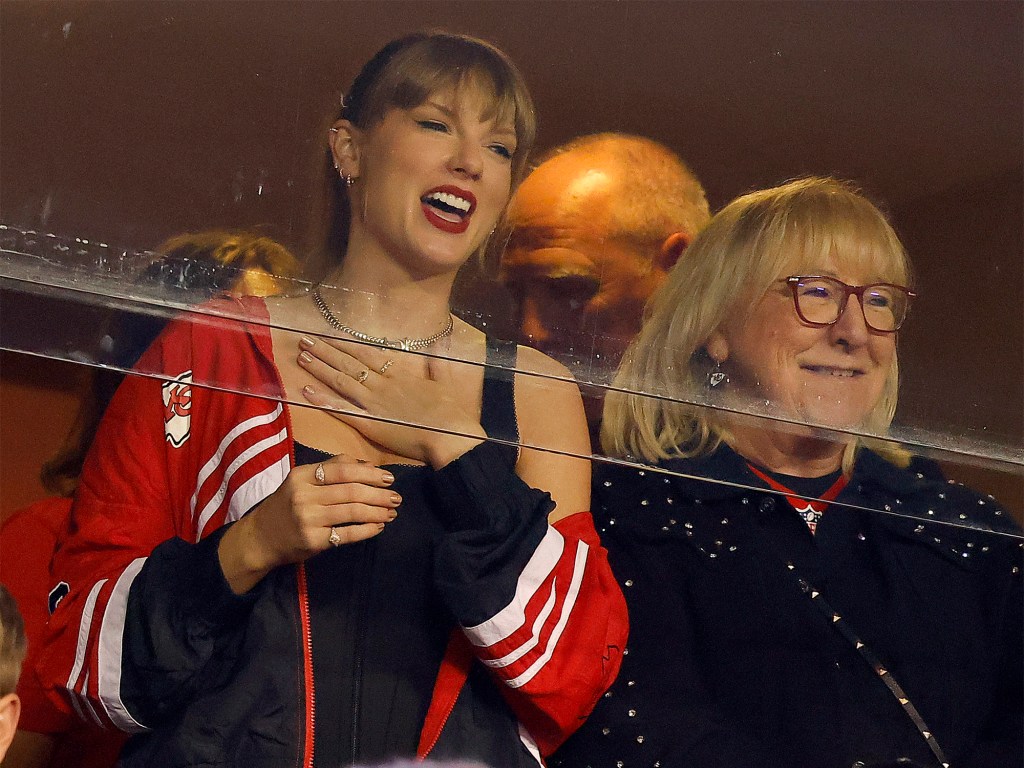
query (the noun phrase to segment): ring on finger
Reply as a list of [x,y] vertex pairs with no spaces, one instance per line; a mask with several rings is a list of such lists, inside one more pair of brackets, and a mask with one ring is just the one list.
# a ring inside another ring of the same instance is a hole
[[330,535],[329,540],[330,545],[334,547],[338,547],[342,543],[342,539],[337,526],[332,526]]
[[385,361],[385,362],[378,371],[379,374],[383,376],[387,371],[395,362],[392,358]]
[[369,370],[363,368],[356,377],[357,383],[361,384],[365,383],[369,376]]
[[324,485],[326,477],[324,467],[322,463],[317,465],[314,474],[314,476],[318,484]]

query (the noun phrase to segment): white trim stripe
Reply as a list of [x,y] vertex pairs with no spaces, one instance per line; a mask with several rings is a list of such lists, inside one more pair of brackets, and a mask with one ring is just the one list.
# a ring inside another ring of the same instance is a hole
[[148,730],[133,718],[124,705],[120,696],[122,650],[128,597],[131,585],[147,559],[143,557],[134,560],[125,568],[115,584],[104,612],[99,636],[98,659],[98,696],[101,704],[115,726],[128,733],[136,733]]
[[[223,503],[226,496],[228,486],[235,473],[249,460],[263,452],[287,440],[287,429],[283,428],[276,434],[255,443],[241,453],[232,461],[224,472],[219,487],[202,511],[196,523],[197,531],[201,532]],[[197,541],[199,537],[197,533]]]
[[87,597],[79,627],[78,638],[74,663],[65,687],[70,691],[77,691],[78,679],[82,672],[85,663],[95,606],[100,591],[107,582],[106,578],[94,584]]
[[538,645],[543,627],[553,610],[557,599],[557,579],[553,580],[549,598],[533,624],[530,638],[516,649],[503,657],[491,660],[481,659],[485,665],[492,668],[502,668],[512,664]]
[[539,748],[536,742],[521,722],[517,722],[519,738],[530,754],[537,762],[537,764],[543,768],[544,764]]
[[190,503],[190,510],[194,517],[200,491],[205,482],[212,475],[223,460],[224,455],[231,443],[242,434],[250,430],[274,422],[283,412],[283,406],[279,402],[274,409],[270,412],[249,418],[237,425],[224,436],[214,453],[201,469],[197,479],[196,487]]
[[232,496],[228,506],[227,521],[232,522],[238,520],[251,508],[277,490],[287,477],[291,463],[290,456],[286,454],[279,461],[263,470],[238,487]]
[[547,646],[543,654],[527,670],[517,677],[506,682],[509,687],[518,688],[529,682],[546,664],[552,656],[562,633],[566,625],[579,593],[588,556],[589,547],[585,542],[579,541],[577,547],[572,581],[564,602],[559,620],[548,640]]
[[75,692],[75,696],[79,698],[80,702],[80,707],[76,706],[76,710],[82,719],[86,719],[81,708],[84,707],[87,711],[89,717],[95,724],[106,730],[106,725],[97,712],[87,694],[90,676],[87,669],[83,677],[82,686],[82,693]]
[[526,621],[526,606],[557,565],[565,546],[565,541],[561,534],[549,525],[546,533],[519,577],[516,592],[511,602],[491,619],[474,626],[463,628],[472,645],[479,647],[487,647],[507,638],[523,627]]

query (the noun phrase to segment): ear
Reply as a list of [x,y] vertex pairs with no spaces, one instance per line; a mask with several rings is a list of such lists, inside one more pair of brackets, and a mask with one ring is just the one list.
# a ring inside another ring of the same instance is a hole
[[687,234],[683,232],[677,232],[670,235],[663,241],[655,260],[655,267],[666,272],[671,269],[690,243],[692,238]]
[[360,154],[359,148],[362,137],[361,131],[348,120],[338,120],[332,126],[328,134],[328,143],[331,150],[336,167],[345,174],[357,178],[360,174],[359,162]]
[[717,363],[723,363],[728,359],[729,353],[729,347],[727,339],[720,329],[716,329],[708,338],[704,345],[704,347],[709,357]]
[[0,759],[1,761],[14,736],[20,714],[20,700],[17,695],[12,693],[0,698]]

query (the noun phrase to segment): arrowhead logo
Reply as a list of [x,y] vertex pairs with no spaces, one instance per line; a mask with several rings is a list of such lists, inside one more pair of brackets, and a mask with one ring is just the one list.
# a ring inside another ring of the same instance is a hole
[[167,441],[175,447],[181,447],[188,439],[190,435],[192,371],[186,371],[162,385],[162,398],[164,409],[165,434]]

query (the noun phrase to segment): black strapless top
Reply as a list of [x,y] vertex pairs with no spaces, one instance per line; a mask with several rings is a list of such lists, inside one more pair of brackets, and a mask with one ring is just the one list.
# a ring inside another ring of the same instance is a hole
[[[433,588],[433,550],[444,530],[433,511],[428,479],[433,470],[427,466],[392,464],[387,467],[396,478],[393,488],[404,497],[396,519],[370,540],[325,551],[306,562],[315,686],[315,765],[336,766],[414,756],[434,685],[454,621]],[[490,437],[518,442],[514,403],[513,380],[516,353],[515,344],[488,340],[480,422]],[[295,465],[319,463],[331,455],[295,442]]]

